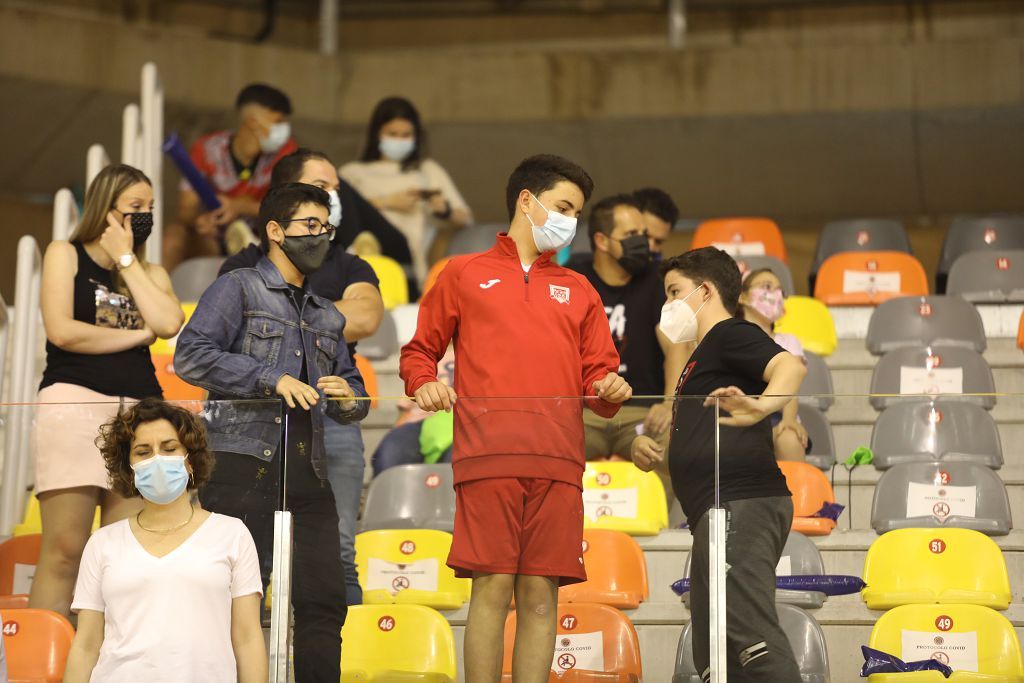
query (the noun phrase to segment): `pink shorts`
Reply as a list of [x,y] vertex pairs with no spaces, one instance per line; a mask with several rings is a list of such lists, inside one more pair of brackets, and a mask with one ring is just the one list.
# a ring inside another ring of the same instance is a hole
[[[31,448],[35,464],[35,490],[37,494],[46,491],[88,486],[110,489],[108,475],[104,461],[95,443],[101,425],[116,414],[120,406],[120,399],[101,394],[81,386],[57,382],[39,391],[31,438]],[[134,398],[125,403],[135,403]]]
[[586,581],[586,575],[582,555],[583,513],[582,492],[578,486],[555,480],[524,478],[496,478],[473,480],[456,485],[456,508],[453,545],[447,562],[459,577],[470,578],[477,573],[537,575],[559,579],[560,586]]

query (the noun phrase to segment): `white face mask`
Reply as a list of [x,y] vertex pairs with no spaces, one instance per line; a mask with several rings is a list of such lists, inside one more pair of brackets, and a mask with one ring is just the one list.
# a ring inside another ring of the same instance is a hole
[[698,326],[697,315],[707,302],[702,302],[700,307],[695,311],[686,303],[687,299],[704,286],[700,285],[681,299],[674,299],[663,306],[659,324],[659,328],[671,342],[676,344],[695,341],[698,334]]
[[527,212],[526,216],[533,229],[533,235],[536,246],[540,252],[557,251],[572,243],[576,233],[577,219],[548,209],[531,193],[531,195],[547,213],[547,218],[544,224],[539,227],[535,224]]
[[281,149],[287,142],[291,136],[290,123],[285,121],[273,124],[270,128],[267,136],[260,139],[260,147],[262,152],[267,153],[274,153]]
[[[340,198],[337,190],[330,190],[328,193],[330,197],[330,204],[328,222],[337,229],[340,225],[340,222],[342,218],[342,206],[340,202]],[[337,232],[336,231],[330,235],[332,240]]]
[[415,138],[381,137],[379,141],[379,150],[381,155],[390,160],[400,162],[404,160],[414,151],[416,143]]

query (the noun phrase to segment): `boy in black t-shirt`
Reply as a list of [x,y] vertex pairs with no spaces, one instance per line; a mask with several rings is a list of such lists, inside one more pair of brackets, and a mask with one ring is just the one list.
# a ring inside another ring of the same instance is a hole
[[[786,482],[775,462],[771,425],[764,419],[782,408],[797,391],[807,371],[801,361],[781,348],[756,325],[735,317],[742,276],[734,260],[720,249],[706,246],[667,260],[662,266],[668,302],[663,309],[660,328],[673,343],[698,342],[681,377],[676,393],[680,397],[715,396],[719,402],[720,501],[726,512],[727,663],[730,681],[799,683],[801,679],[793,654],[775,613],[775,570],[792,524],[793,506]],[[693,624],[693,659],[704,681],[709,680],[709,510],[714,504],[714,460],[715,432],[714,399],[676,401],[668,461],[673,484],[693,534],[690,607]],[[637,467],[647,472],[664,459],[664,450],[650,438],[639,435],[632,445],[632,458]]]

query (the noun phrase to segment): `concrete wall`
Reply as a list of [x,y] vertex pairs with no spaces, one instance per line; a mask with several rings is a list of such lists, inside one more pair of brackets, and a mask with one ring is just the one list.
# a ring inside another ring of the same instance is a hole
[[[278,84],[290,92],[297,110],[295,129],[301,141],[345,161],[358,154],[368,113],[379,97],[401,92],[419,104],[429,127],[432,154],[449,169],[482,222],[503,220],[503,187],[508,172],[520,158],[540,150],[566,154],[590,169],[602,194],[654,183],[672,191],[688,216],[755,212],[776,216],[790,232],[813,231],[825,218],[863,214],[894,214],[928,226],[952,213],[1024,209],[1020,180],[1024,175],[1024,3],[976,1],[695,13],[688,48],[678,53],[664,47],[663,18],[655,13],[558,17],[495,17],[399,20],[345,20],[341,55],[331,58],[316,55],[310,18],[288,16],[268,46],[210,37],[217,7],[204,9],[199,3],[173,3],[181,11],[170,18],[155,10],[148,21],[128,21],[95,11],[98,4],[80,0],[43,13],[37,4],[0,2],[0,91],[9,105],[0,109],[5,154],[0,159],[0,192],[22,197],[82,182],[85,147],[97,140],[118,154],[120,109],[137,95],[140,64],[157,61],[168,93],[167,127],[189,138],[231,121],[230,103],[239,87],[255,79]],[[246,25],[232,18],[220,30]]]

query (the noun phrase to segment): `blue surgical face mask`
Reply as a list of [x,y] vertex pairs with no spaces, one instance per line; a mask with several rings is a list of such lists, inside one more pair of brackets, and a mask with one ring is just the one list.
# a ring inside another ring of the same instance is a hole
[[275,153],[281,149],[287,142],[291,136],[290,124],[286,121],[281,121],[270,126],[267,136],[260,139],[260,147],[262,152],[270,154]]
[[576,233],[577,219],[548,209],[531,192],[531,195],[547,213],[547,218],[544,224],[538,227],[527,212],[526,216],[533,229],[533,237],[539,252],[556,251],[572,243]]
[[162,455],[158,454],[132,465],[135,475],[135,486],[143,497],[150,502],[163,505],[169,504],[181,496],[186,489],[190,476],[185,466],[185,457],[176,455]]
[[[328,193],[330,198],[330,202],[328,222],[337,229],[340,225],[342,217],[342,207],[339,195],[337,190],[330,190]],[[331,234],[331,239],[333,239],[336,232]]]
[[381,137],[379,141],[379,150],[383,157],[392,161],[400,162],[405,160],[414,151],[416,143],[415,138]]

